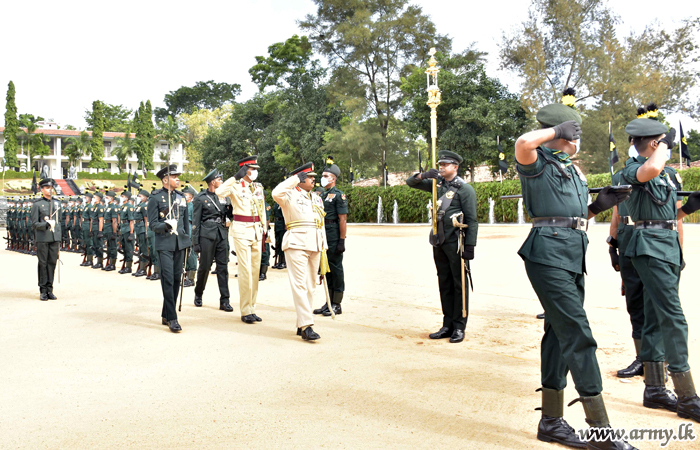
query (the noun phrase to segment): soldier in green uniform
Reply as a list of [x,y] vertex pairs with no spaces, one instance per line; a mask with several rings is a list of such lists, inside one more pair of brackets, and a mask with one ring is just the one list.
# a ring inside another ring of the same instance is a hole
[[[326,214],[324,220],[328,246],[327,255],[330,271],[326,276],[331,304],[334,314],[342,314],[341,305],[345,290],[343,260],[343,254],[345,250],[345,242],[347,226],[348,202],[345,194],[336,187],[336,182],[340,175],[340,168],[330,159],[327,163],[331,164],[323,169],[321,185],[324,189],[321,196]],[[325,316],[331,316],[328,306],[325,302],[322,307],[313,311],[314,314],[321,314]]]
[[82,199],[78,196],[74,196],[72,199],[74,204],[72,211],[72,227],[71,231],[72,241],[71,251],[75,253],[79,253],[80,249],[82,236],[80,222],[81,218],[82,206]]
[[[681,417],[700,421],[700,400],[696,393],[688,362],[688,327],[680,302],[678,291],[683,258],[682,253],[682,235],[679,236],[678,221],[700,209],[700,191],[692,193],[686,204],[678,209],[676,190],[681,179],[672,179],[665,169],[667,150],[673,147],[676,131],[655,120],[646,118],[633,120],[625,128],[640,156],[628,160],[621,174],[623,182],[632,184],[634,188],[627,207],[634,226],[630,240],[625,251],[643,282],[644,310],[644,322],[640,358],[644,364],[645,384],[643,405],[652,408],[664,408],[674,411]],[[664,358],[669,363],[668,369],[678,398],[665,388]]]
[[116,270],[116,265],[118,253],[117,249],[118,245],[117,241],[119,236],[119,227],[118,223],[119,213],[119,208],[115,201],[117,197],[115,192],[109,190],[105,195],[104,200],[106,204],[104,215],[104,224],[103,231],[106,243],[108,264],[102,269],[105,271],[112,271]]
[[91,231],[93,242],[93,250],[97,258],[96,263],[91,267],[94,269],[101,269],[105,266],[103,265],[104,253],[104,248],[105,208],[103,201],[104,194],[100,192],[95,192],[93,199],[93,206],[90,213],[91,225]]
[[146,190],[143,189],[138,192],[134,214],[134,231],[137,237],[139,252],[139,263],[138,270],[131,276],[140,277],[145,276],[147,273],[146,269],[150,260],[150,252],[148,244],[146,231],[147,227],[147,202],[150,195]]
[[21,253],[25,253],[24,221],[23,219],[24,215],[24,210],[25,202],[21,197],[16,206],[16,213],[15,217],[17,234],[17,250]]
[[6,218],[8,237],[7,245],[6,250],[14,250],[14,217],[15,213],[14,208],[15,203],[13,198],[9,198],[8,203],[8,209],[6,214]]
[[162,181],[163,188],[153,192],[148,201],[148,216],[149,228],[155,232],[155,247],[158,252],[161,265],[161,285],[163,296],[163,306],[161,314],[163,324],[168,326],[172,332],[180,332],[182,329],[177,320],[176,304],[179,293],[181,275],[183,271],[185,252],[191,245],[191,241],[189,237],[190,228],[187,216],[187,206],[182,192],[178,191],[180,173],[175,165],[170,165],[159,171],[157,175]]
[[632,449],[630,445],[622,441],[592,440],[587,443],[582,442],[563,417],[564,391],[569,370],[580,397],[573,402],[582,401],[588,425],[595,428],[610,427],[602,395],[602,379],[595,353],[597,345],[592,335],[583,305],[585,292],[584,284],[587,220],[628,198],[629,191],[614,190],[609,186],[603,189],[592,204],[588,206],[588,186],[585,176],[569,159],[579,150],[581,116],[573,107],[575,96],[574,90],[566,90],[561,103],[546,105],[536,114],[542,128],[520,136],[515,145],[517,168],[520,178],[524,204],[533,224],[531,231],[518,253],[523,258],[527,274],[545,312],[541,354],[542,414],[536,437],[542,441],[555,442],[574,447],[594,449]]
[[119,211],[120,226],[119,231],[119,239],[124,255],[124,268],[117,273],[123,274],[132,273],[133,256],[135,239],[135,227],[134,206],[131,201],[133,195],[127,190],[122,192],[121,196],[124,201]]
[[62,235],[60,249],[61,251],[65,251],[67,249],[69,240],[69,233],[68,218],[69,216],[68,211],[69,207],[68,202],[65,198],[60,198],[61,207],[60,218],[61,227]]
[[40,288],[40,300],[45,301],[58,299],[53,293],[53,286],[54,274],[58,258],[62,236],[61,221],[61,209],[59,200],[52,196],[53,184],[53,179],[42,179],[39,184],[41,191],[42,197],[33,204],[31,210],[31,229],[34,233],[37,245],[38,267],[38,284]]
[[284,217],[280,206],[275,202],[272,207],[274,219],[275,247],[275,258],[276,264],[271,267],[274,269],[285,269],[286,267],[285,255],[281,248],[283,239],[286,229]]
[[[476,194],[473,188],[458,176],[459,165],[464,159],[457,154],[449,151],[440,151],[438,157],[439,170],[432,168],[425,172],[411,176],[406,182],[408,186],[428,192],[432,192],[432,179],[437,179],[437,194],[439,199],[438,224],[438,235],[433,237],[431,229],[431,242],[433,246],[433,255],[437,270],[443,316],[443,324],[438,332],[430,334],[430,339],[450,338],[451,343],[463,342],[467,319],[463,315],[462,294],[466,296],[466,307],[468,311],[468,291],[466,286],[462,286],[462,266],[460,258],[468,262],[474,258],[474,250],[477,238],[478,226],[476,209],[477,203]],[[467,226],[466,231],[463,236],[463,249],[458,249],[458,231],[453,224],[453,218],[460,217]]]
[[[153,268],[153,272],[151,276],[146,278],[153,281],[160,280],[160,265],[158,253],[155,247],[155,234],[151,228],[147,225],[147,238],[149,249],[149,254],[151,259],[151,263]],[[151,195],[157,190],[154,182],[153,189]],[[148,216],[146,216],[146,220],[148,221]],[[150,195],[149,198],[150,201]]]
[[91,220],[90,215],[93,204],[93,195],[87,191],[83,196],[84,202],[80,212],[81,218],[81,230],[83,251],[85,256],[85,261],[79,265],[92,267],[94,254],[92,234],[91,233]]
[[[185,277],[184,287],[190,287],[195,285],[194,281],[197,270],[197,257],[196,252],[190,251],[185,262],[186,278]],[[191,186],[187,186],[183,191],[187,202],[187,212],[190,225],[190,240],[192,237],[193,199],[198,193]]]
[[260,270],[259,281],[263,281],[267,278],[266,274],[268,270],[271,252],[270,251],[270,228],[271,210],[271,206],[267,204],[266,200],[264,200],[264,204],[265,212],[267,220],[266,222],[267,226],[266,236],[265,238],[264,249],[261,255],[261,265]]

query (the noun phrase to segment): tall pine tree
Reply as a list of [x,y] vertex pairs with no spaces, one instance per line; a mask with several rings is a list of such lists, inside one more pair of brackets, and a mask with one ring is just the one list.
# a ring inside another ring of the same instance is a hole
[[107,168],[107,165],[104,161],[104,144],[103,140],[104,122],[103,105],[101,101],[98,100],[93,102],[93,108],[92,112],[93,122],[91,146],[91,161],[88,167],[95,168]]
[[140,119],[143,126],[142,130],[143,134],[143,155],[145,164],[147,169],[152,170],[154,166],[153,162],[156,137],[156,130],[153,121],[153,112],[151,103],[149,99],[146,103],[143,114],[140,114]]
[[19,166],[16,154],[19,152],[18,140],[19,126],[17,115],[17,108],[15,102],[15,88],[14,84],[11,80],[8,85],[6,100],[5,125],[4,136],[5,140],[4,144],[5,162],[6,166],[15,168]]
[[142,136],[142,127],[141,116],[144,112],[144,105],[142,101],[139,107],[135,113],[133,121],[131,128],[135,134],[136,145],[135,145],[138,162],[139,168],[144,160],[142,148],[143,137]]

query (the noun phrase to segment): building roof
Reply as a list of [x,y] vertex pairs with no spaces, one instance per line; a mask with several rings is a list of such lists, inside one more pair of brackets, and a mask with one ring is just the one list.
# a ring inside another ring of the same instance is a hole
[[[65,137],[78,137],[82,131],[74,130],[67,130],[45,129],[37,129],[35,134],[43,134],[48,136]],[[116,132],[103,132],[103,138],[121,138],[125,137],[126,133]],[[130,133],[130,138],[136,138],[135,133]],[[5,127],[0,127],[0,133],[4,133]],[[92,131],[87,131],[88,135],[92,136]],[[26,132],[26,128],[19,128],[23,130]]]

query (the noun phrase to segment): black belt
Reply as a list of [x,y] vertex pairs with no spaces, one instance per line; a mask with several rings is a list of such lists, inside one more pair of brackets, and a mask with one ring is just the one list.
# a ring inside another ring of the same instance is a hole
[[532,223],[533,227],[559,227],[577,229],[587,231],[588,220],[583,218],[575,217],[541,217],[539,218],[532,218]]
[[620,223],[624,225],[633,225],[633,223],[630,216],[618,216],[619,220]]
[[222,219],[219,217],[215,218],[210,218],[205,220],[204,222],[209,222],[222,223]]
[[634,223],[636,229],[660,229],[677,230],[677,221],[673,220],[647,220],[645,221],[638,221]]
[[338,224],[339,222],[339,220],[335,219],[326,219],[325,222],[326,225],[331,224]]

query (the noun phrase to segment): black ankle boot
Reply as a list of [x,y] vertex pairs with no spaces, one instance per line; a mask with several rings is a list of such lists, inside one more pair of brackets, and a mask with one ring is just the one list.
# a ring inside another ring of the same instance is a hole
[[670,374],[673,381],[676,393],[678,395],[677,408],[677,413],[679,417],[686,419],[691,419],[700,423],[700,399],[697,395],[690,371],[689,371]]
[[[610,427],[609,421],[603,399],[602,394],[590,397],[581,397],[568,404],[570,405],[580,400],[583,405],[587,423],[593,428],[601,429]],[[638,450],[624,441],[615,441],[610,438],[602,439],[596,436],[591,436],[591,439],[587,443],[587,448],[593,450]]]
[[664,362],[644,362],[645,384],[645,388],[643,398],[643,406],[654,409],[663,408],[673,412],[677,411],[677,398],[670,390],[665,389],[665,373]]
[[536,409],[541,409],[542,416],[538,426],[537,438],[542,441],[547,442],[554,442],[574,448],[586,448],[586,443],[579,438],[575,431],[563,418],[564,394],[564,390],[557,390],[541,388],[537,390],[542,392],[542,407]]

